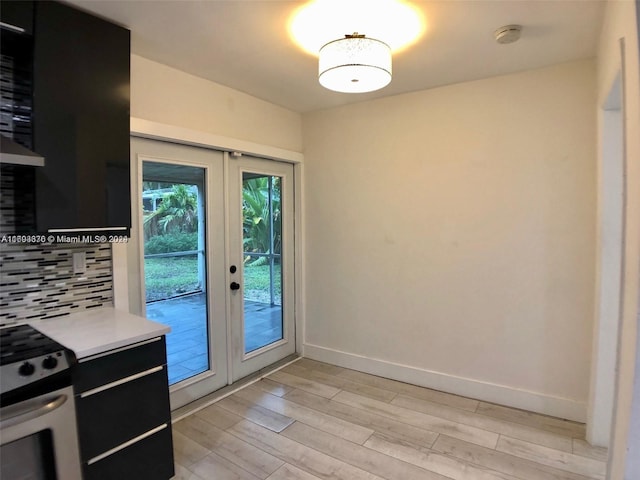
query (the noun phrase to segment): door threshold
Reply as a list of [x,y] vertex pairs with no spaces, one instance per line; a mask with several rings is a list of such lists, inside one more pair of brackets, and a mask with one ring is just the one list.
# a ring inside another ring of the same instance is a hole
[[172,424],[207,407],[247,386],[257,382],[269,375],[297,361],[302,358],[296,353],[290,355],[235,382],[190,403],[178,408],[171,412]]

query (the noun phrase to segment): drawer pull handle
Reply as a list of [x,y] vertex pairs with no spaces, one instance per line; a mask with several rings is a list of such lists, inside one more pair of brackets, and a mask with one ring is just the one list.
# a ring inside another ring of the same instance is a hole
[[100,358],[108,356],[125,351],[134,349],[148,344],[153,343],[162,339],[162,337],[156,337],[151,339],[133,344],[107,351],[102,353],[79,359],[79,363],[88,362]]
[[168,424],[166,423],[147,432],[117,446],[91,459],[87,463],[87,465],[91,465],[124,449],[146,438],[151,436],[160,431],[167,428]]
[[115,226],[111,227],[95,227],[73,228],[52,228],[47,230],[48,233],[69,233],[92,232],[117,231],[123,231],[127,230],[127,226]]
[[115,387],[143,377],[163,370],[164,366],[161,365],[136,374],[132,375],[110,383],[101,386],[87,391],[80,394],[80,398],[85,398],[96,394]]
[[24,28],[10,24],[4,22],[0,22],[0,28],[12,31],[18,33],[25,33],[26,30]]

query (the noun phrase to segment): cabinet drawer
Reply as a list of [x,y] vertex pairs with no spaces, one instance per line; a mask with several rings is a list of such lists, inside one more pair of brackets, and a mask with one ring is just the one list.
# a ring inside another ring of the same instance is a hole
[[90,465],[84,464],[84,480],[112,480],[116,479],[157,480],[169,480],[174,474],[174,462],[173,457],[171,428],[170,423],[166,428]]
[[166,364],[166,355],[165,340],[163,336],[154,341],[135,345],[121,351],[103,355],[79,363],[74,373],[74,387],[77,394],[82,393],[95,388],[136,374],[157,366]]
[[80,446],[83,460],[87,461],[150,430],[170,421],[169,395],[166,365],[161,370],[85,397],[76,397]]

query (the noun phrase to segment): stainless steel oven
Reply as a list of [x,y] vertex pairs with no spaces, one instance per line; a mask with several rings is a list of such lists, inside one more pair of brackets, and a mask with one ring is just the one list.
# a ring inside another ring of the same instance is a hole
[[81,470],[77,434],[74,398],[71,382],[71,369],[75,363],[75,355],[28,325],[0,329],[0,477],[4,480],[32,479],[53,480],[81,480]]

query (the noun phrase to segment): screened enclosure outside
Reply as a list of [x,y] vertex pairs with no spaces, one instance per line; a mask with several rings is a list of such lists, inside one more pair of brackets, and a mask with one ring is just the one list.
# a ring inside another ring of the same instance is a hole
[[242,177],[243,251],[245,354],[283,339],[282,294],[282,230],[281,177],[244,172]]
[[[170,325],[172,330],[167,336],[167,357],[170,384],[178,383],[206,371],[210,368],[209,336],[215,334],[209,331],[208,312],[206,230],[206,196],[203,168],[144,161],[143,167],[142,203],[143,207],[144,258],[146,311],[149,318]],[[245,353],[257,350],[283,338],[281,252],[282,242],[280,178],[276,177],[244,173],[243,177],[242,206],[243,280]]]
[[210,365],[206,272],[207,268],[205,241],[205,212],[206,198],[204,168],[145,161],[143,165],[142,203],[143,213],[145,292],[147,317],[171,326],[171,332],[166,336],[169,383],[173,384],[207,371]]

